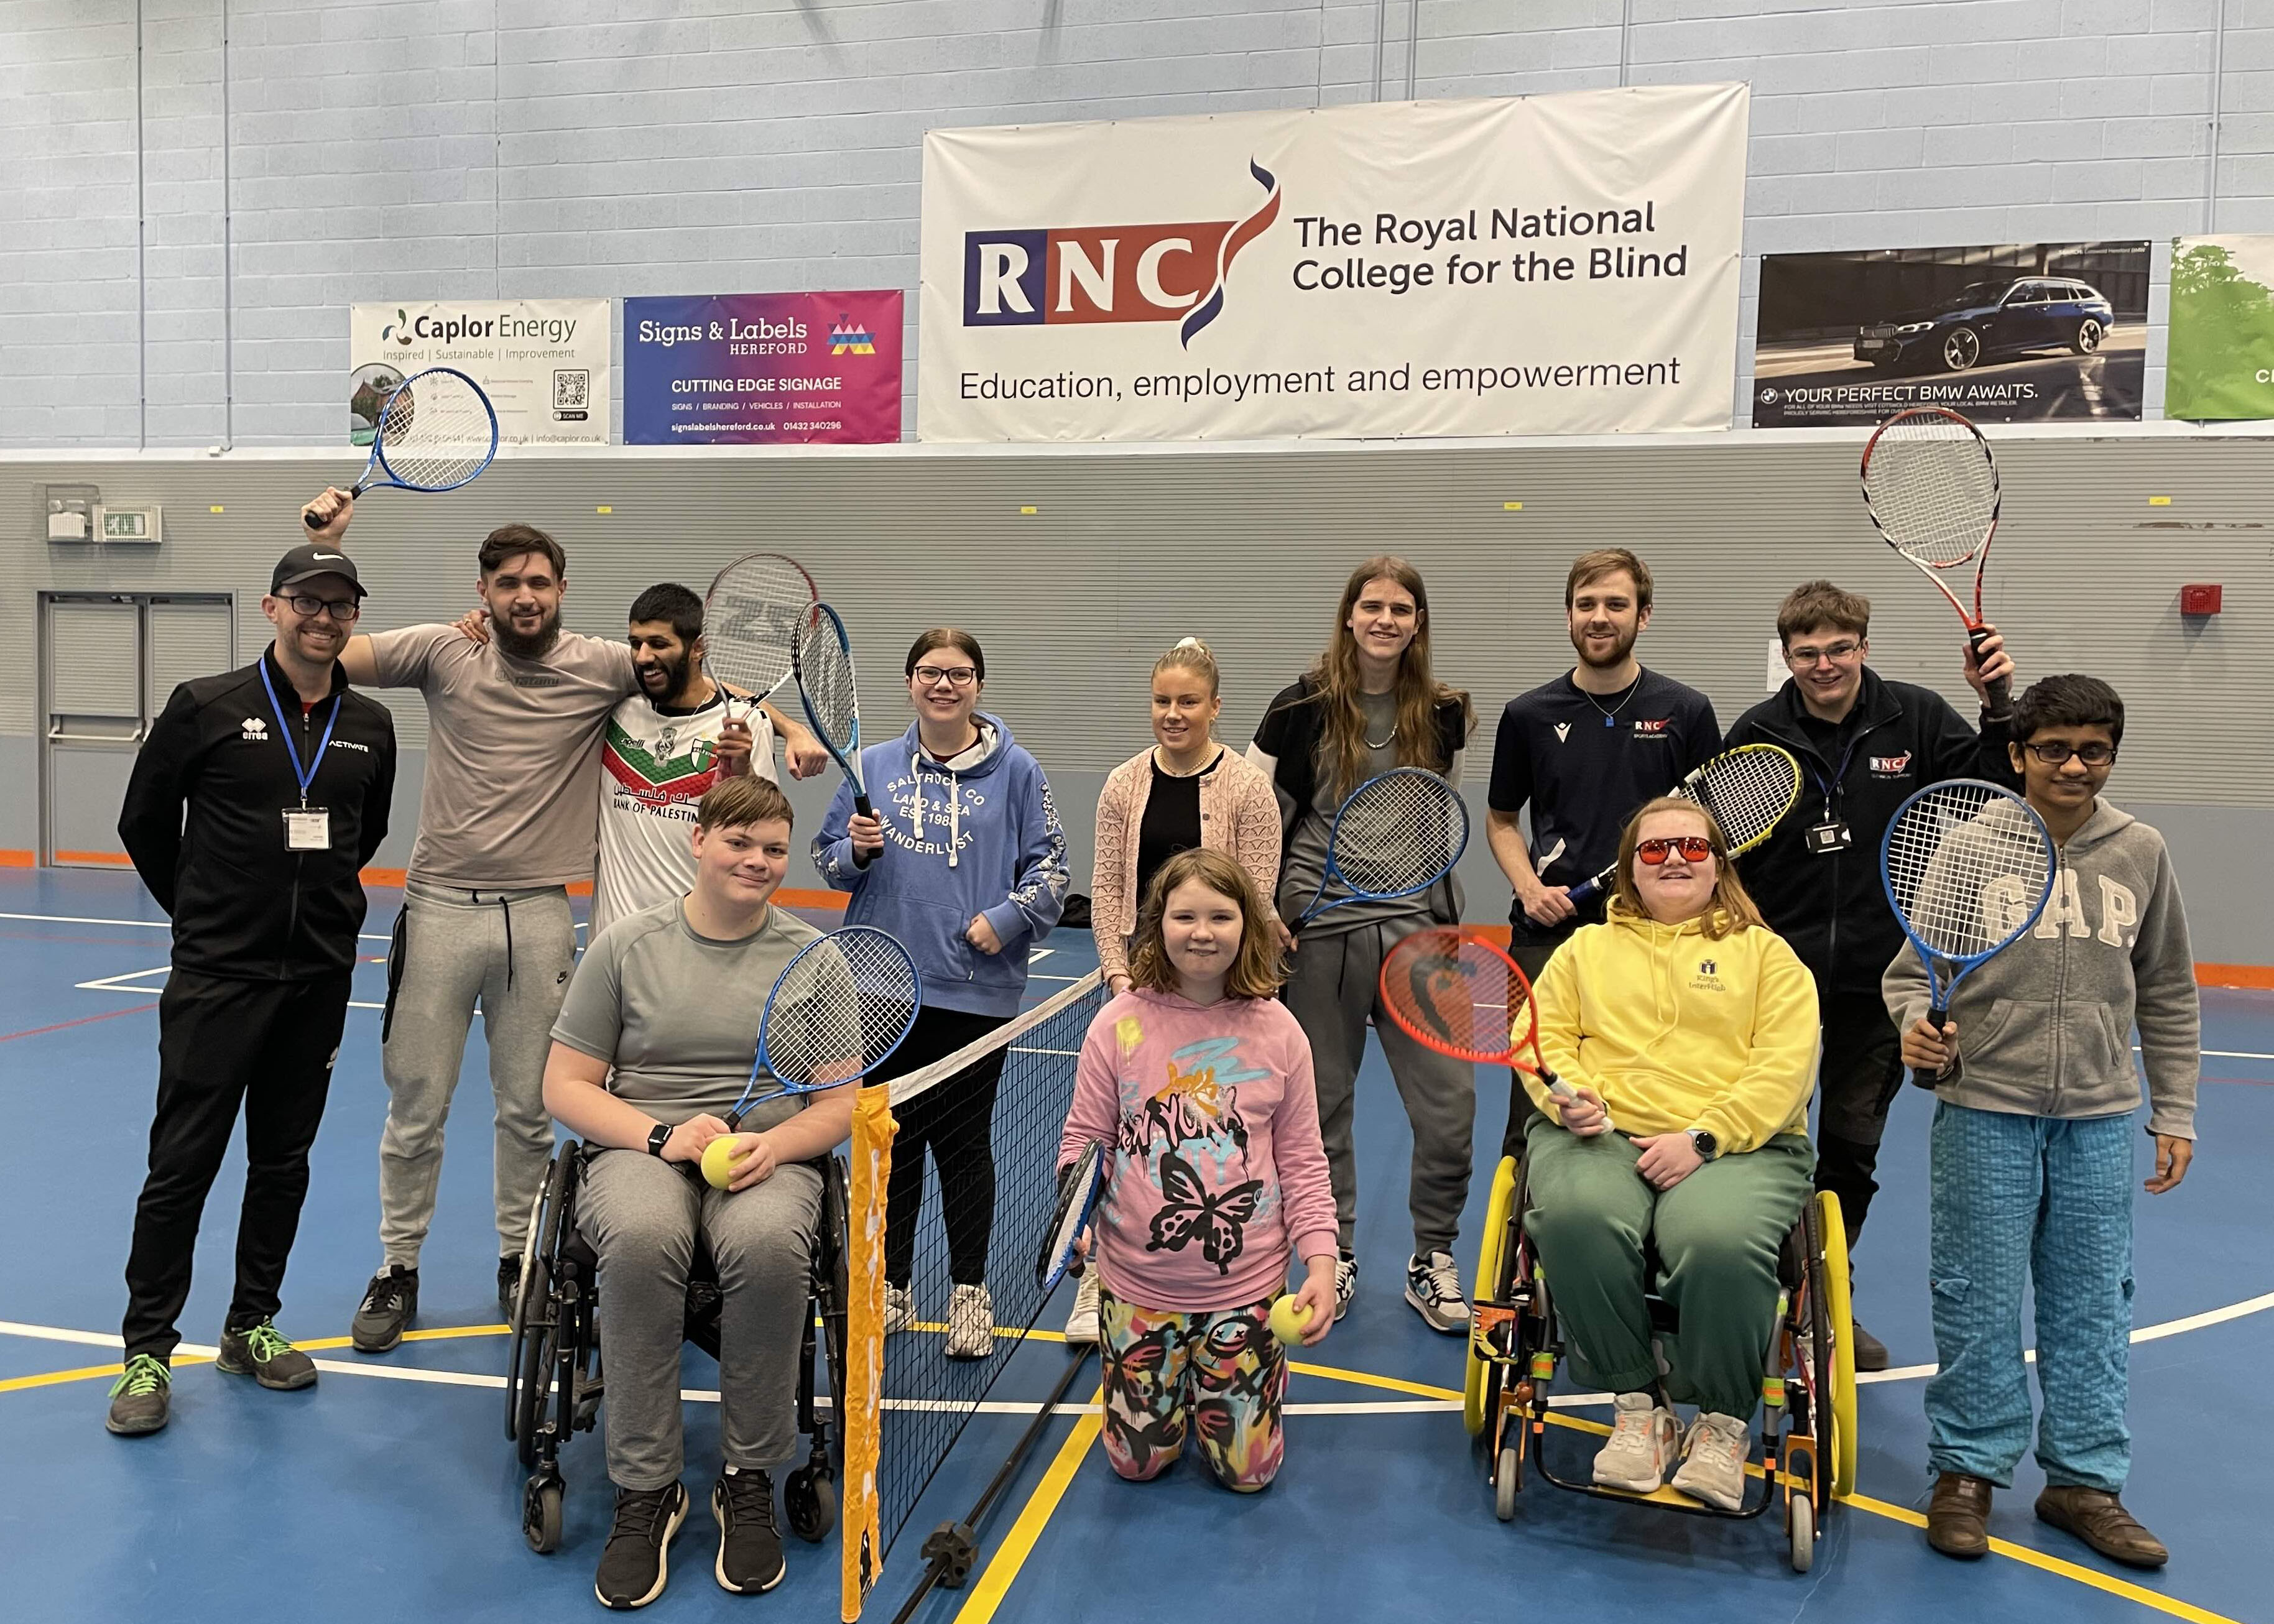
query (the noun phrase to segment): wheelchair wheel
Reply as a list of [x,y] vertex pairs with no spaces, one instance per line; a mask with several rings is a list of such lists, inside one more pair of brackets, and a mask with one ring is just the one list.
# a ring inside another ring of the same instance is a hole
[[1512,1441],[1503,1445],[1498,1456],[1495,1478],[1495,1514],[1497,1519],[1505,1522],[1513,1519],[1521,1487],[1523,1460],[1517,1444]]
[[836,1525],[838,1512],[838,1486],[824,1462],[810,1461],[789,1473],[784,1481],[784,1504],[788,1526],[798,1538],[809,1543],[821,1543]]
[[530,1288],[548,1204],[557,1199],[561,1175],[561,1159],[556,1155],[539,1193],[532,1204],[525,1233],[519,1278],[510,1326],[505,1424],[508,1440],[518,1440],[524,1403],[517,1380],[523,1366],[523,1347],[532,1299]]
[[1813,1503],[1808,1496],[1792,1492],[1788,1500],[1788,1560],[1796,1573],[1807,1574],[1812,1568],[1815,1525]]
[[523,1536],[533,1553],[548,1555],[557,1550],[561,1540],[563,1484],[556,1475],[533,1475],[525,1486],[523,1515]]
[[1852,1493],[1856,1485],[1859,1446],[1852,1305],[1844,1220],[1836,1194],[1826,1191],[1816,1197],[1821,1229],[1825,1305],[1834,1330],[1831,1366],[1826,1400],[1831,1414],[1831,1492],[1839,1497]]
[[518,1363],[508,1375],[508,1399],[513,1408],[508,1418],[508,1433],[516,1442],[518,1459],[525,1469],[537,1462],[537,1435],[542,1426],[553,1381],[556,1329],[548,1260],[541,1256],[531,1260],[523,1276],[521,1317],[534,1309],[545,1317],[538,1326],[524,1326],[515,1342]]
[[[1506,1244],[1517,1192],[1517,1164],[1514,1159],[1503,1157],[1493,1177],[1478,1266],[1473,1278],[1478,1301],[1494,1301],[1502,1295]],[[1467,1350],[1464,1395],[1464,1426],[1472,1437],[1481,1436],[1487,1427],[1499,1382],[1500,1368],[1476,1350],[1473,1330]]]

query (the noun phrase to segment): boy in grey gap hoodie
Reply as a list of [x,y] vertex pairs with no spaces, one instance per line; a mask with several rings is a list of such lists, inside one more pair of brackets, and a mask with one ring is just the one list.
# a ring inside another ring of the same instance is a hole
[[1929,982],[1909,944],[1884,973],[1883,995],[1902,1036],[1902,1060],[1930,1073],[1945,1064],[1931,1133],[1931,1294],[1939,1372],[1926,1387],[1931,1468],[1939,1474],[1926,1532],[1936,1551],[1967,1559],[1986,1552],[1992,1487],[2009,1487],[2032,1420],[2021,1332],[2024,1277],[2033,1275],[2042,1410],[2036,1455],[2048,1478],[2035,1514],[2119,1563],[2160,1568],[2168,1553],[2118,1499],[2129,1469],[2127,1353],[2131,1324],[2133,1116],[2142,1101],[2128,1041],[2136,1023],[2148,1078],[2155,1170],[2143,1187],[2158,1195],[2180,1184],[2191,1160],[2199,1056],[2199,1004],[2181,900],[2168,852],[2156,830],[2100,799],[2123,733],[2123,703],[2109,685],[2088,676],[2052,676],[2031,686],[2014,708],[2010,749],[2029,799],[2059,848],[2052,895],[2034,928],[1962,982],[1941,1032],[1928,1026]]

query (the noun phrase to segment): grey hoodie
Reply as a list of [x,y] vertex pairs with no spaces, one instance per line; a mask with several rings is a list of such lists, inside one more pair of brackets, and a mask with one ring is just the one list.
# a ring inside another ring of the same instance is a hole
[[[2150,1087],[2150,1132],[2191,1139],[2199,1069],[2199,1000],[2180,895],[2168,852],[2158,831],[2103,800],[2061,850],[2052,897],[2031,931],[1962,981],[1952,1006],[1961,1056],[1936,1092],[1941,1101],[1977,1109],[2070,1119],[2132,1112],[2141,1100],[2128,1040],[2136,1022]],[[1884,1001],[1901,1030],[1926,1017],[1930,1007],[1928,981],[1915,949],[1907,942],[1882,976]]]

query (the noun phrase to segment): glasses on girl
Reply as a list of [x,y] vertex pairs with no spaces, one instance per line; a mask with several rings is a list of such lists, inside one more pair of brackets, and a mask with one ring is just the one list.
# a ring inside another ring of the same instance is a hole
[[1654,867],[1661,865],[1676,851],[1685,861],[1694,863],[1703,861],[1712,854],[1711,841],[1705,836],[1685,836],[1675,838],[1643,839],[1637,843],[1636,854],[1645,865]]

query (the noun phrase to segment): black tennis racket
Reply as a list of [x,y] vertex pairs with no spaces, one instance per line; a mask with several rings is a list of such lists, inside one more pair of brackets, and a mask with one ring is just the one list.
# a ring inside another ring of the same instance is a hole
[[[704,630],[704,669],[712,677],[755,702],[769,697],[792,673],[792,644],[799,628],[810,620],[818,592],[810,575],[795,560],[778,553],[749,553],[736,559],[717,574],[705,598]],[[727,714],[734,718],[731,697]]]
[[802,703],[810,724],[840,767],[852,790],[857,814],[866,818],[874,815],[859,768],[860,744],[857,683],[846,628],[833,606],[819,602],[792,641],[793,667]]
[[[1982,622],[1983,579],[2000,509],[2000,485],[1989,442],[1967,417],[1945,407],[1916,407],[1894,414],[1875,431],[1864,451],[1860,478],[1868,515],[1884,540],[1926,576],[1958,613],[1977,653],[1988,634]],[[2003,678],[1985,684],[1984,699],[1991,714],[2002,715],[2010,710],[2010,684]],[[1945,572],[1975,565],[1970,609],[1945,580]]]
[[1317,892],[1297,922],[1298,930],[1328,911],[1350,903],[1397,898],[1423,892],[1449,873],[1464,850],[1469,835],[1468,814],[1457,792],[1440,775],[1418,768],[1400,768],[1361,783],[1338,808],[1329,835],[1325,868]]
[[[1696,768],[1668,793],[1694,802],[1711,813],[1721,827],[1730,855],[1738,855],[1762,844],[1798,802],[1802,784],[1797,759],[1781,746],[1753,743],[1721,752]],[[1570,891],[1569,898],[1577,906],[1613,884],[1616,874],[1616,862]]]
[[1081,1236],[1088,1226],[1103,1184],[1103,1145],[1091,1140],[1061,1173],[1054,1214],[1035,1264],[1035,1282],[1045,1297],[1054,1289],[1073,1265]]
[[[486,470],[494,456],[500,435],[496,414],[486,395],[471,377],[453,368],[432,368],[406,379],[391,391],[380,410],[365,470],[349,491],[351,500],[369,490],[388,486],[425,492],[445,492],[468,484]],[[312,505],[303,509],[303,522],[311,530],[320,530],[331,518]]]

